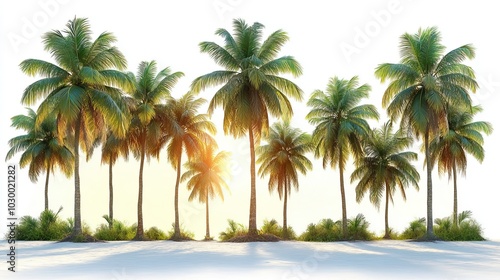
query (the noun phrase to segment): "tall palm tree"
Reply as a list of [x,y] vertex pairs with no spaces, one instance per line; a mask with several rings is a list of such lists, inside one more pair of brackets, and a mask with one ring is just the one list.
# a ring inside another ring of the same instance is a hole
[[347,214],[345,197],[344,178],[343,173],[345,169],[347,160],[352,153],[358,159],[363,153],[361,141],[367,135],[370,130],[369,124],[365,119],[378,119],[379,115],[376,109],[373,105],[357,105],[362,99],[368,97],[371,87],[366,84],[359,86],[358,77],[356,76],[348,80],[340,79],[337,77],[331,78],[327,84],[326,93],[320,90],[314,91],[307,104],[312,108],[306,117],[310,123],[316,126],[313,132],[312,139],[315,146],[315,157],[323,157],[323,169],[329,165],[333,168],[338,167],[340,175],[340,187],[342,206],[342,229],[344,237],[347,238]]
[[462,63],[467,58],[472,59],[476,53],[471,45],[464,45],[444,54],[445,47],[441,43],[441,36],[436,27],[421,29],[415,34],[406,33],[401,36],[400,43],[401,62],[396,64],[386,63],[379,65],[376,69],[375,74],[383,82],[387,79],[391,80],[383,96],[382,105],[387,108],[388,115],[394,120],[400,119],[402,128],[413,134],[418,138],[423,135],[424,148],[427,171],[427,230],[425,238],[431,240],[436,238],[433,231],[432,206],[432,168],[429,147],[429,141],[441,131],[447,132],[447,115],[446,111],[449,105],[471,107],[471,100],[469,94],[469,90],[474,92],[478,86],[474,78],[474,72],[472,68]]
[[171,99],[167,105],[169,112],[168,128],[167,131],[168,143],[167,152],[169,160],[173,167],[177,172],[176,179],[174,200],[175,216],[173,241],[181,239],[179,218],[178,199],[179,185],[181,177],[182,154],[185,152],[190,160],[194,155],[200,151],[204,145],[214,145],[214,140],[208,133],[215,134],[216,130],[215,126],[209,119],[208,114],[199,114],[198,110],[207,100],[200,98],[195,98],[195,94],[191,92],[184,95],[179,99]]
[[257,236],[256,211],[255,162],[255,146],[259,141],[261,134],[267,132],[269,125],[269,115],[276,117],[284,116],[288,118],[292,113],[292,108],[287,96],[302,100],[302,91],[299,87],[289,80],[280,76],[282,74],[291,74],[295,77],[301,75],[302,69],[299,63],[291,56],[276,57],[281,48],[288,40],[288,34],[281,30],[275,31],[262,42],[263,25],[257,22],[251,25],[240,19],[234,19],[233,24],[234,36],[225,29],[218,29],[215,34],[224,39],[224,47],[213,42],[204,42],[200,43],[201,52],[208,53],[224,70],[215,71],[204,75],[195,79],[192,84],[192,90],[197,92],[212,86],[223,85],[216,92],[209,105],[209,114],[212,114],[216,107],[222,106],[224,113],[223,125],[225,134],[230,134],[236,137],[241,137],[248,133],[250,149],[250,190],[249,235]]
[[454,190],[453,219],[453,223],[457,224],[458,215],[457,180],[457,173],[466,174],[467,162],[466,154],[470,154],[480,162],[484,160],[484,150],[482,146],[484,142],[481,132],[488,135],[492,133],[493,129],[490,123],[482,121],[477,121],[473,122],[474,116],[483,110],[480,106],[473,106],[472,110],[455,108],[456,107],[449,108],[447,117],[449,130],[447,132],[434,138],[429,145],[432,165],[438,164],[439,174],[448,173],[450,180],[453,176]]
[[257,163],[261,164],[259,170],[261,177],[269,174],[269,182],[268,184],[270,193],[277,189],[280,200],[284,195],[283,214],[283,235],[285,239],[288,238],[287,221],[287,205],[288,197],[291,193],[292,186],[298,191],[299,186],[298,171],[304,175],[308,172],[307,171],[312,169],[312,163],[305,155],[305,153],[312,151],[313,147],[310,134],[304,133],[299,129],[291,127],[288,121],[276,123],[271,127],[270,132],[266,139],[267,144],[257,148],[258,159]]
[[45,33],[43,37],[43,43],[46,51],[50,52],[56,63],[33,59],[24,60],[20,65],[22,71],[31,76],[41,75],[43,78],[31,84],[25,89],[21,100],[23,104],[32,105],[40,98],[44,98],[38,109],[37,126],[41,123],[52,113],[57,114],[58,135],[61,139],[65,137],[67,129],[73,139],[75,193],[74,214],[74,227],[70,239],[82,234],[81,219],[81,208],[79,162],[79,148],[87,154],[87,160],[90,156],[96,139],[104,130],[105,125],[117,135],[123,137],[127,129],[128,123],[119,104],[121,92],[115,86],[126,89],[130,84],[125,74],[119,71],[126,68],[126,60],[122,53],[112,45],[116,40],[115,36],[107,32],[102,33],[93,41],[91,37],[91,30],[87,19],[76,18],[69,21],[64,30],[55,30]]
[[216,154],[214,149],[214,145],[204,145],[199,153],[190,161],[184,164],[187,169],[182,176],[181,181],[187,181],[187,186],[191,193],[189,197],[189,202],[197,198],[200,203],[205,203],[206,207],[206,232],[205,239],[210,241],[209,212],[209,200],[219,196],[224,201],[223,188],[229,190],[225,179],[229,177],[228,169],[229,153],[224,151],[219,152]]
[[18,115],[11,118],[12,123],[11,126],[15,128],[24,130],[27,133],[16,137],[9,140],[10,149],[6,156],[6,161],[10,159],[18,152],[22,152],[20,160],[20,167],[23,168],[29,165],[29,177],[32,182],[37,182],[39,176],[42,172],[46,172],[45,189],[45,210],[49,210],[49,197],[48,192],[50,172],[54,173],[57,166],[68,178],[72,175],[74,163],[74,158],[71,151],[64,142],[60,142],[60,138],[57,135],[57,125],[55,115],[45,119],[38,127],[35,125],[37,116],[33,110],[28,108],[28,115]]
[[139,177],[139,183],[137,213],[138,217],[137,230],[134,240],[144,240],[143,217],[142,209],[143,199],[143,177],[144,163],[146,156],[154,155],[158,156],[158,147],[163,135],[163,120],[168,113],[167,107],[164,103],[171,98],[170,94],[178,79],[184,75],[182,72],[172,72],[169,68],[165,68],[157,73],[157,65],[155,61],[149,62],[140,62],[136,76],[129,72],[129,76],[133,84],[133,89],[131,96],[135,102],[131,107],[131,111],[132,119],[128,136],[129,140],[129,144],[136,158],[140,160]]
[[114,216],[113,213],[113,167],[120,156],[125,157],[123,158],[128,159],[129,151],[129,146],[128,139],[124,138],[120,139],[110,131],[108,131],[105,141],[102,145],[101,156],[101,164],[108,164],[108,170],[109,178],[108,176],[109,186],[109,209],[108,220],[110,228],[112,228]]
[[385,233],[384,238],[389,239],[390,237],[389,233],[388,214],[389,200],[394,203],[393,198],[397,189],[399,189],[404,200],[406,200],[406,195],[405,190],[409,185],[413,185],[418,191],[419,188],[418,183],[420,176],[416,169],[410,162],[417,159],[417,154],[413,152],[405,151],[412,146],[413,139],[400,130],[394,133],[392,131],[392,122],[384,123],[382,128],[371,131],[369,135],[365,140],[363,144],[364,148],[364,156],[356,160],[356,169],[351,175],[351,183],[358,179],[359,181],[356,187],[356,199],[358,203],[363,199],[365,193],[369,192],[369,200],[379,209],[381,199],[385,190]]

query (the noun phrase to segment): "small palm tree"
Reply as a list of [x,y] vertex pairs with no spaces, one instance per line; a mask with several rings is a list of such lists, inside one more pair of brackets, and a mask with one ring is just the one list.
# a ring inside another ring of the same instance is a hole
[[469,94],[469,90],[474,92],[478,86],[474,78],[474,72],[472,68],[461,63],[467,58],[472,59],[476,53],[471,45],[465,45],[444,54],[445,47],[441,43],[441,36],[437,28],[419,29],[416,34],[403,34],[400,41],[401,57],[400,64],[385,63],[378,66],[374,74],[383,82],[387,79],[392,80],[383,96],[382,105],[387,108],[388,115],[394,120],[401,119],[401,127],[419,138],[423,135],[424,148],[427,171],[427,227],[426,238],[430,240],[436,239],[433,230],[432,205],[432,167],[429,143],[435,135],[442,131],[446,132],[448,128],[447,113],[447,107],[454,106],[471,107],[471,102]]
[[407,136],[400,130],[395,133],[392,132],[392,122],[387,122],[381,129],[377,129],[371,132],[364,142],[364,156],[356,160],[355,164],[357,168],[351,175],[351,183],[358,179],[359,181],[356,187],[356,199],[358,203],[363,199],[365,193],[369,192],[370,201],[378,208],[380,207],[380,202],[385,190],[385,233],[384,238],[390,238],[390,234],[388,220],[388,214],[389,200],[394,203],[393,198],[395,191],[399,189],[404,200],[406,200],[405,188],[412,184],[418,190],[419,188],[418,183],[420,176],[416,169],[410,162],[417,159],[417,153],[406,151],[412,144],[412,138]]
[[282,29],[274,32],[262,42],[263,25],[257,22],[251,25],[240,19],[235,19],[233,23],[234,37],[225,29],[218,29],[215,33],[224,39],[225,45],[221,46],[213,42],[200,42],[201,51],[210,55],[224,70],[215,71],[197,78],[192,82],[192,90],[197,92],[212,86],[224,85],[217,90],[210,103],[209,108],[210,115],[220,105],[224,111],[224,118],[223,125],[225,134],[230,134],[236,137],[241,137],[248,133],[250,149],[250,198],[249,235],[257,236],[256,211],[255,158],[255,146],[259,141],[261,134],[267,132],[269,125],[269,115],[276,117],[292,115],[292,107],[287,97],[292,97],[298,100],[302,100],[302,90],[291,81],[280,76],[284,74],[291,74],[295,77],[301,75],[302,71],[300,64],[291,56],[276,57],[281,48],[288,40],[288,35]]
[[370,86],[366,84],[359,86],[358,77],[355,76],[349,80],[340,79],[336,77],[330,79],[327,88],[326,93],[320,90],[314,91],[307,104],[312,108],[306,117],[310,123],[316,126],[312,136],[312,140],[315,146],[315,157],[323,157],[323,169],[329,165],[333,168],[337,166],[340,173],[340,188],[342,204],[342,232],[345,238],[347,238],[347,215],[344,182],[344,177],[343,173],[345,169],[347,160],[352,153],[356,159],[363,155],[361,140],[369,134],[370,128],[366,119],[378,119],[379,115],[376,109],[373,105],[358,105],[362,98],[367,98],[370,90]]
[[63,31],[56,30],[45,33],[43,37],[43,43],[46,51],[50,52],[56,63],[33,59],[24,60],[20,65],[22,71],[31,76],[41,75],[43,78],[31,84],[25,89],[21,100],[23,104],[32,105],[36,103],[39,98],[44,98],[38,109],[36,125],[40,125],[50,114],[57,114],[58,138],[63,139],[69,130],[69,138],[74,139],[72,145],[74,157],[75,202],[74,211],[74,228],[70,239],[82,234],[79,159],[79,149],[83,150],[89,159],[95,146],[95,140],[104,132],[106,126],[120,137],[124,136],[127,130],[128,123],[120,103],[121,89],[127,89],[130,85],[128,78],[121,72],[126,66],[126,59],[120,51],[112,45],[117,39],[111,33],[105,32],[99,35],[96,39],[92,40],[90,26],[87,19],[77,18],[70,20]]
[[178,199],[179,185],[181,177],[181,171],[182,155],[184,151],[191,160],[195,155],[201,151],[204,145],[209,146],[215,144],[213,139],[208,133],[215,134],[216,130],[215,126],[209,119],[208,114],[198,114],[198,109],[207,101],[201,98],[196,99],[194,93],[187,93],[179,99],[171,99],[167,105],[169,111],[169,115],[166,126],[167,130],[166,132],[168,140],[167,152],[169,160],[173,167],[177,172],[175,187],[174,204],[175,211],[174,234],[171,239],[176,240],[181,238],[178,203]]
[[489,122],[479,121],[473,122],[473,117],[483,109],[479,106],[473,106],[472,110],[455,108],[449,108],[447,117],[448,123],[448,131],[445,133],[434,138],[429,145],[432,165],[438,164],[439,174],[448,173],[449,179],[453,178],[454,188],[453,223],[457,224],[458,217],[457,178],[458,173],[466,174],[467,162],[466,154],[470,154],[480,162],[484,159],[484,150],[482,146],[484,142],[483,135],[480,133],[491,134],[493,130],[492,126]]
[[27,133],[16,137],[9,140],[10,149],[6,156],[6,161],[10,159],[18,152],[22,152],[20,160],[20,167],[23,168],[29,165],[29,177],[32,182],[37,182],[39,176],[42,172],[46,172],[45,189],[45,210],[49,210],[49,197],[48,192],[50,172],[54,173],[57,166],[68,178],[72,175],[74,164],[74,158],[71,151],[63,141],[62,143],[57,135],[57,126],[55,116],[45,119],[38,127],[36,126],[37,116],[33,110],[28,108],[28,115],[18,115],[11,118],[12,123],[11,126],[15,128],[24,130]]
[[312,169],[312,163],[304,154],[313,150],[313,146],[309,135],[300,131],[299,129],[291,127],[289,121],[276,123],[271,127],[269,135],[266,139],[268,144],[261,146],[257,149],[258,158],[257,163],[261,164],[259,171],[261,177],[269,174],[269,192],[277,190],[280,200],[284,195],[283,216],[283,235],[285,239],[288,237],[287,230],[287,205],[288,197],[291,193],[292,185],[297,191],[299,187],[298,172],[305,175],[307,171]]
[[137,75],[129,74],[130,79],[132,80],[134,89],[131,95],[134,101],[130,111],[131,111],[132,118],[128,136],[130,148],[134,152],[134,156],[140,160],[139,177],[138,208],[137,213],[138,217],[137,230],[134,240],[144,240],[143,217],[142,209],[143,199],[143,177],[144,163],[146,156],[154,155],[158,156],[158,148],[164,136],[162,130],[163,121],[168,112],[165,102],[170,99],[170,92],[177,82],[179,78],[183,76],[183,72],[172,72],[168,67],[158,72],[155,60],[150,62],[141,62],[139,65]]
[[224,201],[223,188],[229,190],[229,189],[225,180],[229,177],[228,168],[229,153],[224,151],[215,154],[214,147],[211,145],[206,145],[201,150],[193,159],[185,164],[187,170],[182,176],[181,181],[187,181],[187,187],[191,192],[189,198],[189,202],[197,198],[200,203],[205,203],[206,207],[206,232],[205,239],[210,241],[209,212],[209,200],[219,196]]

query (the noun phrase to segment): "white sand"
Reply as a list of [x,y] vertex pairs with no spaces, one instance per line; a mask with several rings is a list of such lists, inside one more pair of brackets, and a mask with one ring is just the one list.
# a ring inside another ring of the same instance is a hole
[[[297,242],[258,243],[180,242],[159,241],[155,242],[116,242],[83,244],[44,242],[17,242],[17,254],[16,273],[8,272],[6,263],[2,260],[0,279],[199,279],[331,279],[335,277],[354,279],[420,279],[424,277],[428,279],[500,279],[500,242],[444,242],[428,243],[397,241],[318,243]],[[1,241],[2,253],[7,247],[7,242]]]

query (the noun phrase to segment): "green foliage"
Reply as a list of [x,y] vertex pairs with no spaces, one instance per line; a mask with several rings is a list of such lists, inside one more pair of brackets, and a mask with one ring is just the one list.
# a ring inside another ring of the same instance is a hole
[[163,231],[156,227],[152,227],[145,231],[145,235],[146,239],[151,240],[166,240],[167,238],[167,234]]
[[285,235],[283,227],[279,225],[277,221],[274,219],[270,220],[264,220],[264,222],[260,230],[261,235],[262,234],[271,234],[276,236],[282,239],[293,240],[297,239],[296,233],[295,232],[292,227],[288,226],[287,227],[287,236],[285,239]]
[[219,240],[224,241],[226,241],[234,237],[239,236],[246,235],[248,232],[248,230],[243,224],[237,223],[233,220],[232,219],[228,219],[228,226],[224,232],[219,233]]
[[312,223],[308,227],[306,230],[298,239],[304,241],[326,242],[348,240],[371,240],[375,238],[373,233],[368,230],[369,224],[361,213],[354,218],[348,219],[347,230],[347,238],[344,238],[342,231],[342,223],[340,220],[335,222],[330,219],[322,219],[317,225]]
[[369,224],[366,220],[365,216],[362,214],[358,214],[354,219],[350,219],[349,218],[347,227],[348,231],[348,239],[351,240],[370,240],[374,239],[374,234],[372,233],[368,230]]
[[58,215],[62,209],[62,206],[56,214],[51,210],[44,210],[40,215],[38,219],[30,216],[26,216],[22,217],[16,231],[16,236],[17,240],[44,241],[51,241],[60,240],[70,234],[72,228],[67,221],[61,220]]
[[135,235],[136,229],[136,225],[128,226],[123,222],[117,220],[113,220],[113,226],[111,227],[109,226],[109,222],[106,215],[104,217],[108,223],[106,224],[102,224],[96,229],[95,234],[95,238],[101,240],[112,241],[127,240],[131,240]]
[[482,236],[482,231],[481,227],[472,217],[472,211],[462,211],[458,216],[458,220],[457,224],[453,224],[453,217],[448,217],[439,219],[435,219],[435,233],[440,239],[448,241],[481,241],[485,240]]
[[405,229],[401,236],[402,239],[417,239],[423,237],[426,232],[426,224],[425,226],[426,219],[424,218],[419,218],[421,219],[416,219],[411,222],[410,223],[409,227]]
[[[180,229],[180,239],[183,240],[193,240],[194,238],[194,233],[185,229],[181,224]],[[174,235],[175,231],[175,225],[173,222],[171,231],[170,229],[166,236],[166,239],[172,239]]]

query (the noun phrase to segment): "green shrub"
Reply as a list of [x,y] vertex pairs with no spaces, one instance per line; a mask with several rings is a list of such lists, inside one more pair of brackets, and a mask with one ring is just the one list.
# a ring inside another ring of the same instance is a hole
[[[166,240],[167,238],[167,236],[165,232],[161,230],[156,227],[152,227],[145,231],[145,237],[149,240]],[[182,230],[181,233],[182,235]]]
[[96,229],[95,234],[95,238],[101,240],[112,241],[127,240],[131,240],[135,236],[136,230],[136,225],[128,226],[123,222],[117,220],[113,220],[113,225],[110,229],[110,224],[108,219],[106,219],[106,215],[102,217],[109,223],[105,224],[102,224]]
[[472,217],[472,211],[464,211],[458,215],[458,219],[457,224],[453,223],[453,217],[448,217],[440,219],[435,219],[435,224],[434,231],[437,237],[443,240],[450,241],[480,241],[485,240],[482,236],[482,231],[481,227]]
[[322,242],[328,242],[342,240],[342,229],[340,221],[335,222],[331,219],[322,219],[317,225],[313,223],[309,224],[306,230],[299,238],[299,240],[307,241]]
[[426,223],[425,225],[426,219],[424,218],[419,218],[421,219],[416,219],[411,222],[410,223],[409,227],[405,229],[401,235],[402,240],[403,239],[417,239],[423,237],[426,232]]
[[287,234],[286,238],[285,235],[283,227],[279,225],[277,221],[274,219],[270,220],[264,220],[263,226],[261,227],[260,232],[262,234],[271,234],[276,236],[282,239],[293,240],[297,238],[295,232],[292,227],[288,226],[287,227]]
[[374,239],[374,234],[372,233],[368,230],[369,224],[363,214],[359,214],[353,219],[348,219],[348,223],[347,227],[348,231],[348,239],[351,240],[370,240]]
[[38,219],[30,216],[24,216],[22,217],[21,217],[19,225],[17,226],[16,233],[16,239],[19,240],[42,240],[40,236],[39,227],[39,223]]
[[245,228],[243,224],[237,223],[234,220],[228,219],[228,226],[224,232],[219,233],[219,240],[224,241],[226,241],[234,237],[239,236],[246,235],[248,232],[247,228]]
[[[186,230],[181,224],[180,229],[181,240],[193,240],[194,238],[194,233]],[[172,228],[167,234],[166,239],[172,239],[175,231],[175,225],[176,224],[172,223]]]
[[69,227],[69,223],[60,219],[58,215],[62,210],[62,206],[56,214],[51,210],[44,210],[40,215],[38,219],[30,216],[25,216],[20,219],[20,223],[16,230],[16,236],[17,240],[36,240],[53,241],[62,239],[71,233],[71,227]]

